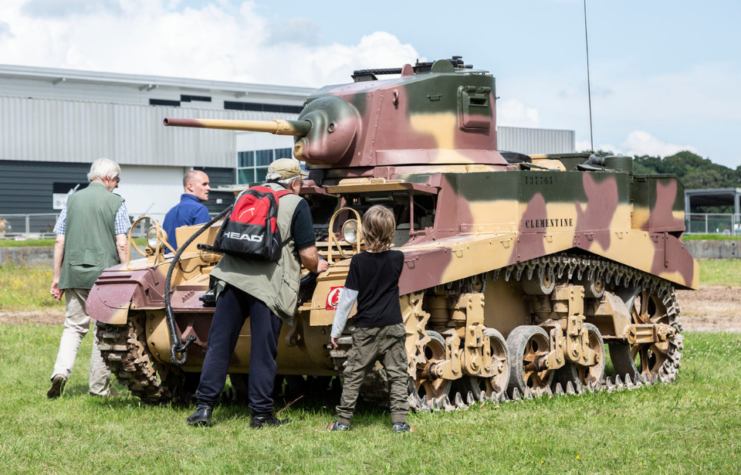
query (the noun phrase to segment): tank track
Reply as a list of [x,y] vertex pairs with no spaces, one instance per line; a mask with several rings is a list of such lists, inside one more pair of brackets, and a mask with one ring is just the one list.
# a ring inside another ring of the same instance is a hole
[[99,347],[108,367],[118,380],[128,388],[132,395],[139,397],[145,404],[160,404],[170,402],[178,404],[189,404],[193,394],[185,388],[184,376],[179,370],[161,365],[153,356],[147,346],[144,323],[146,316],[142,314],[136,314],[129,317],[126,325],[113,325],[97,326],[96,330],[100,339]]
[[[491,394],[488,398],[483,390],[479,393],[454,391],[455,384],[449,395],[437,399],[427,400],[426,396],[419,397],[410,383],[409,400],[410,408],[417,412],[466,410],[469,406],[491,402],[497,403],[537,398],[545,396],[578,395],[600,391],[612,392],[637,389],[641,387],[661,383],[668,384],[675,380],[681,364],[684,337],[680,333],[682,329],[678,319],[681,310],[673,285],[669,282],[652,275],[615,262],[595,257],[588,257],[570,254],[559,254],[526,261],[480,275],[463,279],[458,282],[458,288],[473,292],[477,283],[485,282],[488,276],[494,282],[499,278],[519,281],[525,278],[531,279],[535,272],[545,272],[551,269],[559,280],[565,275],[568,281],[580,280],[584,277],[591,279],[596,275],[603,277],[608,291],[616,292],[621,286],[625,289],[639,288],[658,296],[666,307],[669,323],[675,330],[677,334],[669,343],[668,358],[655,374],[647,374],[634,373],[632,379],[630,374],[616,374],[611,377],[606,376],[598,383],[585,387],[577,380],[576,384],[567,383],[565,388],[559,383],[552,387],[533,392],[526,388],[523,395],[515,388],[509,396],[505,390],[501,395]],[[452,288],[454,283],[448,283],[445,288]]]

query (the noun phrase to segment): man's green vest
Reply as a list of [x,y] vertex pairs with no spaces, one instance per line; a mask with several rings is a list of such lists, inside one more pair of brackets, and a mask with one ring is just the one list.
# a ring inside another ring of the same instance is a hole
[[[298,293],[300,281],[301,264],[298,257],[294,255],[295,245],[291,232],[292,219],[296,208],[303,198],[293,194],[288,194],[280,198],[277,219],[277,224],[284,242],[288,240],[287,244],[283,247],[281,257],[277,262],[265,261],[250,261],[240,258],[224,255],[216,267],[212,270],[211,276],[221,281],[218,291],[223,287],[223,283],[229,284],[243,291],[264,302],[273,313],[277,316],[287,325],[292,326],[298,299]],[[265,184],[276,191],[285,190],[280,184],[269,183]]]
[[102,183],[92,181],[88,187],[71,195],[67,201],[67,210],[65,226],[64,256],[59,285],[59,289],[91,289],[93,285],[104,269],[111,267],[119,263],[119,258],[115,241],[115,218],[118,210],[125,199],[108,191]]

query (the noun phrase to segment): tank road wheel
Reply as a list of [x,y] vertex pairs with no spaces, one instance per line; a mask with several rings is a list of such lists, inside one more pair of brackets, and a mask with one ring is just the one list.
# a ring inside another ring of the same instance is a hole
[[569,381],[574,386],[578,380],[582,385],[587,386],[590,384],[596,385],[600,383],[604,374],[605,364],[605,351],[603,339],[597,327],[592,324],[587,323],[583,326],[588,330],[588,340],[590,349],[594,352],[598,354],[598,363],[593,366],[583,366],[572,363],[568,363],[556,370],[553,382],[553,384],[559,383],[564,389]]
[[[451,387],[452,381],[440,378],[430,379],[423,377],[423,369],[418,367],[417,376],[414,385],[419,398],[426,396],[428,401],[437,400],[448,396]],[[446,360],[445,345],[445,341],[439,333],[433,331],[427,330],[427,334],[430,339],[424,347],[424,354],[428,365],[435,362],[440,362]]]
[[[646,344],[637,343],[633,345],[625,344],[613,344],[609,345],[610,356],[617,375],[623,377],[628,374],[634,381],[638,375],[655,379],[661,372],[663,377],[673,377],[679,364],[681,344],[681,335],[669,341]],[[636,324],[664,324],[671,325],[678,330],[674,313],[664,304],[663,299],[647,290],[637,290],[629,303],[632,322]],[[671,308],[674,309],[673,302],[675,293],[671,291]]]
[[489,400],[494,394],[498,398],[507,390],[510,377],[510,362],[507,344],[501,333],[496,330],[488,327],[485,331],[485,335],[489,338],[492,358],[492,363],[498,369],[499,374],[491,378],[483,378],[468,376],[464,376],[461,381],[464,393],[472,392],[474,396],[478,397],[483,390]]
[[550,340],[548,334],[539,326],[521,326],[514,329],[507,339],[507,344],[510,361],[510,375],[508,389],[510,396],[516,387],[521,394],[527,387],[531,390],[540,389],[544,390],[549,387],[555,372],[551,370],[538,371],[536,365],[539,359],[548,354],[550,350]]

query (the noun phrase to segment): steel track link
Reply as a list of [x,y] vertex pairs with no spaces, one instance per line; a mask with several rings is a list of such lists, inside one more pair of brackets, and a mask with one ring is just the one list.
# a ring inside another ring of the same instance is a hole
[[128,388],[132,395],[139,397],[145,404],[161,404],[169,402],[178,403],[189,403],[191,394],[184,392],[179,370],[166,367],[157,362],[147,347],[146,337],[144,329],[144,315],[138,315],[133,318],[129,317],[126,325],[107,325],[96,329],[101,342],[100,347],[103,358],[111,372],[124,385]]
[[[493,393],[488,398],[483,391],[479,394],[455,392],[435,400],[428,400],[426,396],[421,398],[410,389],[409,400],[410,408],[416,412],[451,411],[466,409],[473,404],[490,402],[497,403],[537,398],[544,396],[578,395],[600,391],[611,392],[636,389],[661,382],[667,384],[675,380],[681,364],[684,337],[680,333],[682,329],[678,319],[681,310],[673,285],[669,282],[652,275],[618,263],[595,257],[586,257],[568,254],[560,254],[526,261],[487,273],[494,283],[498,278],[521,280],[523,278],[530,278],[537,269],[541,272],[549,268],[553,270],[559,279],[565,275],[569,281],[601,275],[613,291],[622,286],[628,289],[632,283],[633,287],[647,290],[661,298],[666,307],[671,326],[676,330],[676,336],[670,340],[667,359],[655,375],[646,375],[638,374],[633,381],[629,375],[615,375],[605,378],[597,384],[586,387],[579,382],[573,385],[569,382],[564,388],[558,382],[554,387],[533,392],[528,389],[522,395],[517,389],[508,397],[506,390],[500,397]],[[459,281],[459,289],[471,288],[473,281],[483,276],[474,276]]]

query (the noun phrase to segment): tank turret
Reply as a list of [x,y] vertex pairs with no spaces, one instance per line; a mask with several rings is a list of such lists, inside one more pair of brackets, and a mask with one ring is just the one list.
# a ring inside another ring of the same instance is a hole
[[[247,121],[195,119],[165,119],[164,125],[264,132],[296,136],[294,156],[315,168],[336,167],[346,168],[419,164],[472,164],[507,165],[505,161],[497,151],[494,78],[484,71],[477,71],[463,64],[459,57],[432,63],[418,63],[414,66],[408,64],[398,69],[375,69],[354,71],[354,83],[322,88],[309,98],[297,121]],[[383,74],[400,74],[399,78],[380,81],[376,77]]]

